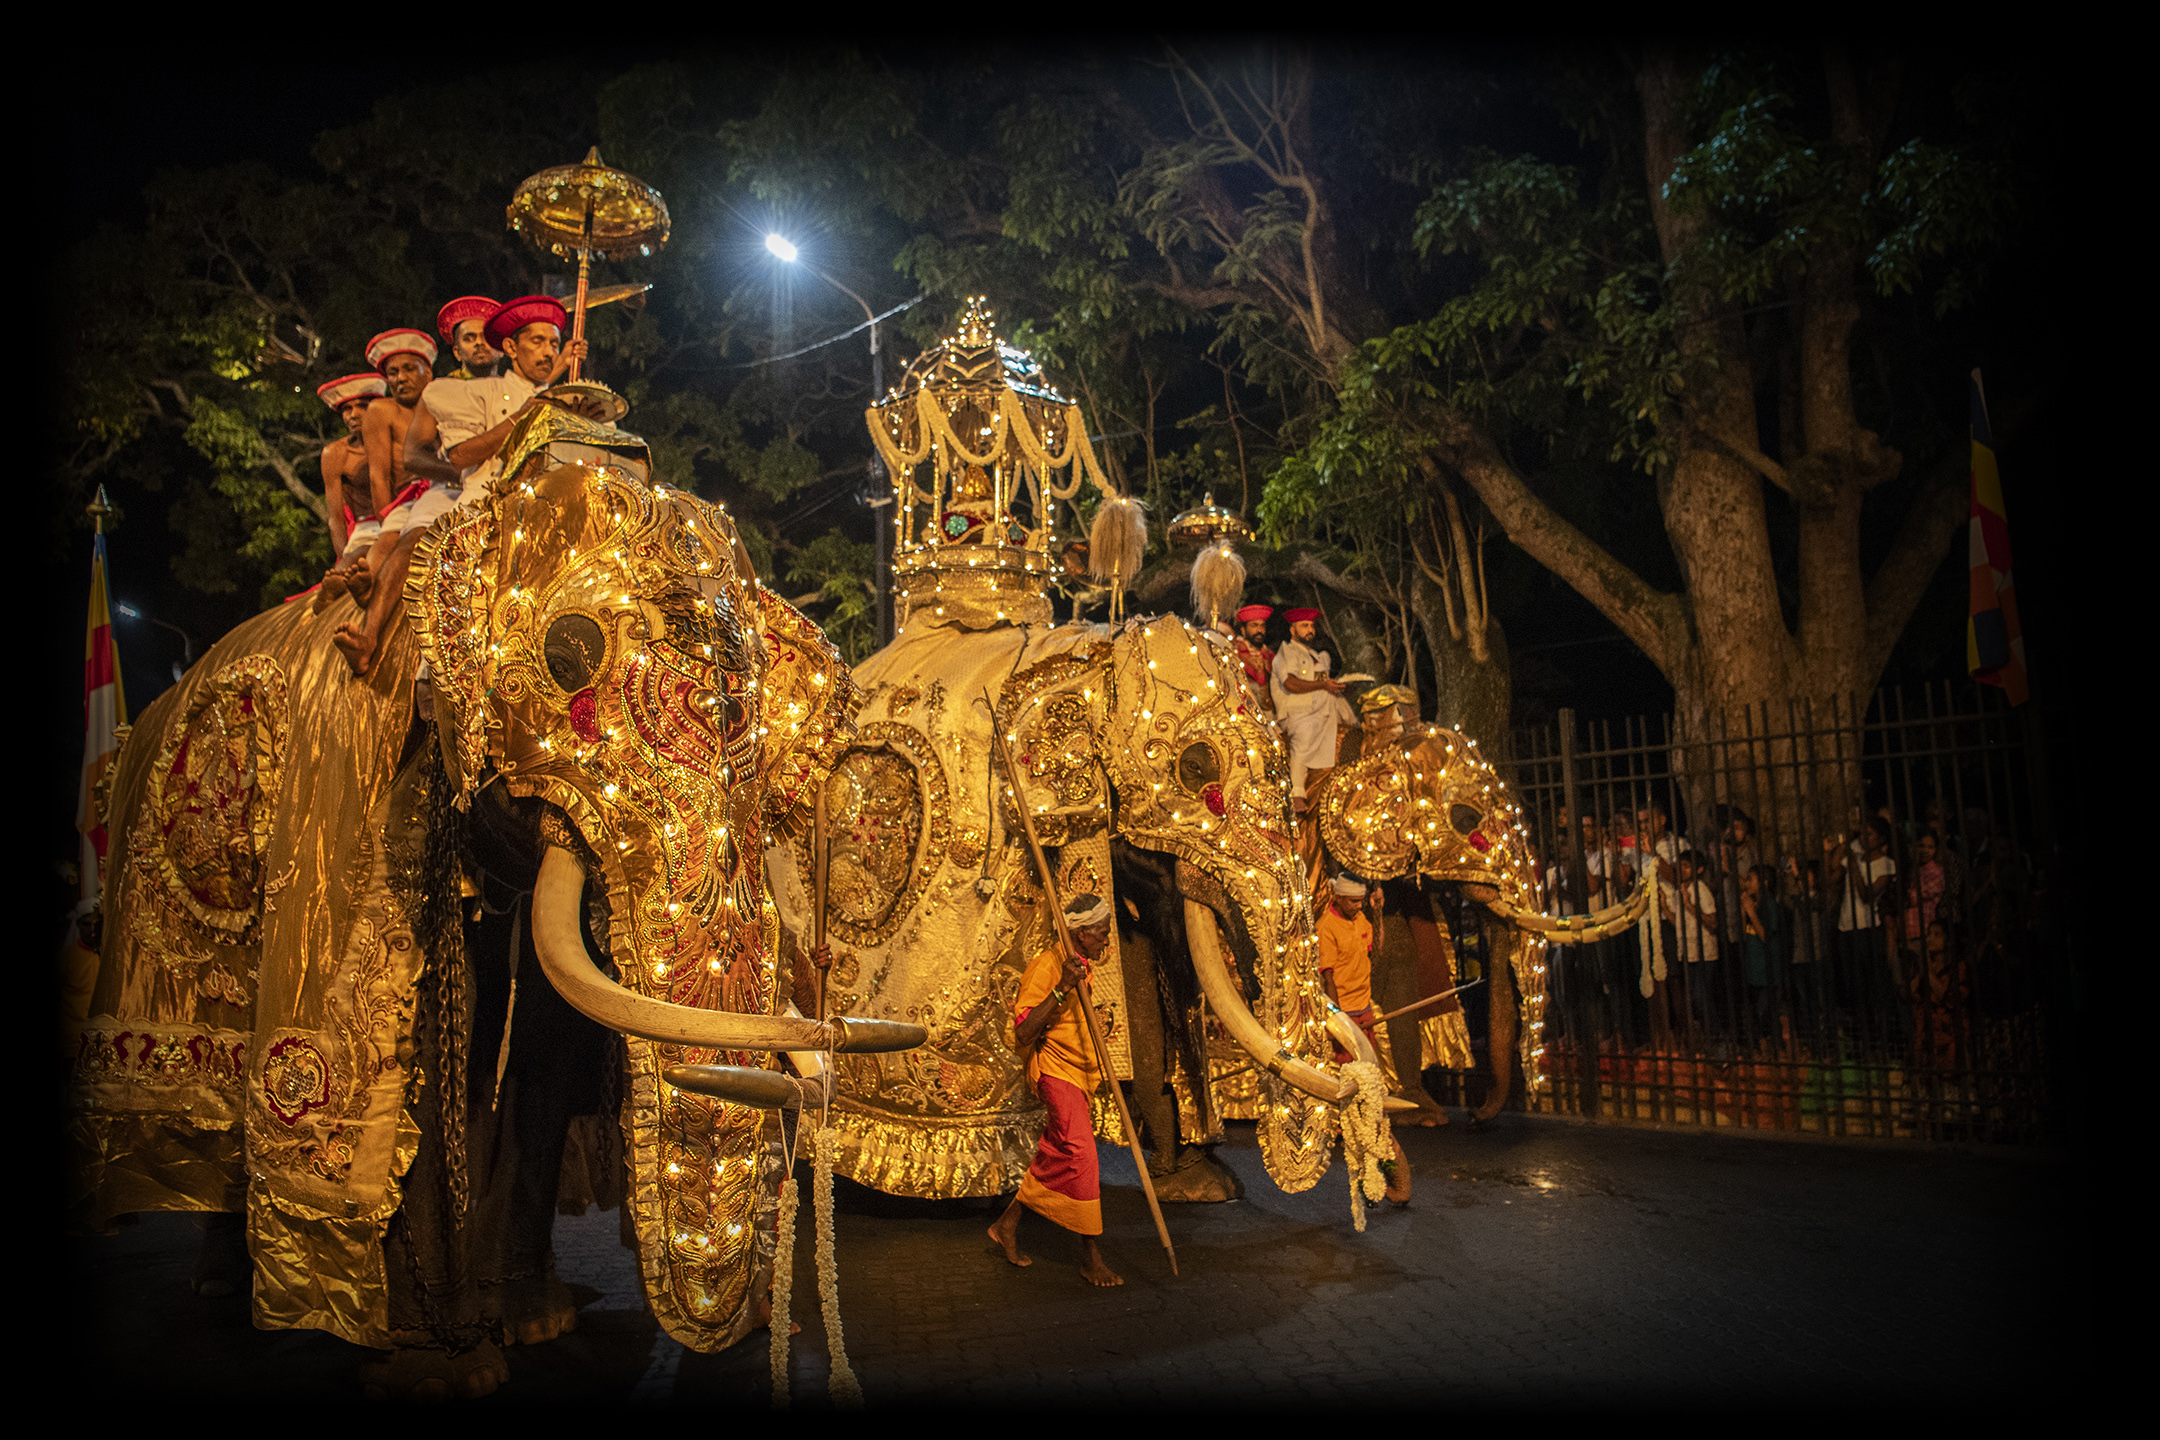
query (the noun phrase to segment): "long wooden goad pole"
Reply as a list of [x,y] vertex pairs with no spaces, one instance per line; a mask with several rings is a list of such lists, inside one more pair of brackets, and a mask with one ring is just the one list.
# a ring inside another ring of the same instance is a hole
[[[822,783],[817,796],[812,850],[814,867],[814,901],[812,935],[813,952],[826,945],[830,856],[826,788]],[[828,970],[820,967],[816,972],[816,1019],[822,1024],[826,1019],[826,997]]]
[[[1097,1064],[1116,1105],[1147,1203],[1174,1276],[1179,1274],[1175,1252],[1148,1170],[1136,1128],[1119,1085],[1111,1069],[1107,1050],[1093,1006],[1090,981],[1083,975],[1077,992]],[[1012,787],[1015,804],[1033,860],[1043,882],[1046,900],[1062,947],[1066,953],[1078,955],[1065,921],[1063,903],[1033,825],[1031,812],[993,705],[993,740]]]

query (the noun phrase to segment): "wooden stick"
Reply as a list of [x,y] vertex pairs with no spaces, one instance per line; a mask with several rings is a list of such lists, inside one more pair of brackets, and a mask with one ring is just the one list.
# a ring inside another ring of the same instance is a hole
[[1483,977],[1438,993],[1377,1017],[1373,1023],[1377,1024],[1431,1004],[1484,982]]
[[[813,953],[826,945],[830,857],[826,787],[821,783],[817,796],[812,849],[814,868],[814,900],[812,938]],[[816,971],[816,1018],[821,1023],[826,1020],[826,999],[828,967],[814,967]]]
[[[1137,1131],[1119,1085],[1111,1070],[1107,1050],[1093,1006],[1090,982],[1083,976],[1076,990],[1098,1067],[1111,1093],[1124,1128],[1147,1203],[1174,1276],[1178,1274],[1175,1251],[1150,1176]],[[1062,901],[1043,850],[1037,838],[1017,768],[1010,755],[993,705],[991,709],[994,743],[1009,778],[1029,849],[1043,882],[1045,895],[1062,949],[1068,954],[1079,955],[1065,921]]]

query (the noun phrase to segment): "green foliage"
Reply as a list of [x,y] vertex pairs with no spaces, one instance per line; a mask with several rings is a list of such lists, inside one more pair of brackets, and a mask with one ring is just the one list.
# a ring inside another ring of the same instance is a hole
[[874,545],[855,541],[839,530],[831,530],[796,551],[789,559],[787,577],[791,585],[812,587],[829,608],[821,622],[826,634],[850,664],[858,663],[875,649],[877,632],[874,575],[876,559]]

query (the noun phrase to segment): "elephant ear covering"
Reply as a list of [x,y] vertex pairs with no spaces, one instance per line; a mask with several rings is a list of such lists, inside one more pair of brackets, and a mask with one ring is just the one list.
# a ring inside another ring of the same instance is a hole
[[1234,613],[1242,593],[1247,572],[1245,564],[1230,543],[1217,543],[1204,546],[1194,560],[1191,572],[1191,594],[1194,616],[1203,623],[1211,624]]
[[1100,582],[1116,581],[1121,585],[1129,585],[1142,564],[1146,541],[1145,507],[1141,501],[1124,496],[1106,495],[1098,509],[1090,530],[1089,559],[1091,577]]
[[763,741],[764,772],[767,778],[765,814],[773,836],[789,837],[810,820],[817,793],[855,734],[854,718],[863,698],[844,660],[817,625],[782,598],[760,585],[755,592],[764,632],[765,665],[760,681],[768,732]]

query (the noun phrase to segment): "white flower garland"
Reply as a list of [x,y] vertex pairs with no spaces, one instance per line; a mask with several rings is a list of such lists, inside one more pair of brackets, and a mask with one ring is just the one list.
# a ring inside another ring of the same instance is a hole
[[1349,1176],[1352,1218],[1355,1229],[1361,1233],[1366,1229],[1365,1204],[1378,1202],[1385,1196],[1386,1182],[1380,1163],[1393,1157],[1393,1144],[1384,1107],[1388,1092],[1385,1073],[1373,1062],[1353,1060],[1342,1065],[1342,1074],[1357,1081],[1357,1091],[1342,1109],[1341,1122],[1345,1161]]
[[1643,918],[1639,923],[1641,967],[1638,990],[1646,999],[1654,995],[1654,983],[1667,980],[1667,969],[1662,943],[1661,913],[1659,892],[1660,878],[1654,853],[1645,871],[1647,895]]
[[770,1323],[770,1353],[773,1394],[772,1408],[785,1411],[790,1405],[790,1307],[793,1277],[792,1273],[798,1188],[790,1164],[782,1179],[779,1203]]
[[[863,1407],[862,1389],[847,1357],[839,1305],[834,1229],[833,1169],[836,1133],[827,1125],[817,1123],[806,1110],[802,1123],[815,1125],[814,1202],[818,1285],[830,1356],[828,1392],[836,1409],[855,1410]],[[782,1182],[777,1229],[770,1330],[770,1348],[773,1391],[772,1409],[785,1411],[790,1405],[790,1374],[792,1271],[798,1191],[791,1164]]]
[[839,1305],[833,1219],[833,1169],[835,1138],[832,1128],[821,1123],[816,1135],[815,1189],[818,1280],[830,1355],[829,1394],[837,1410],[862,1409],[863,1395],[846,1353]]

